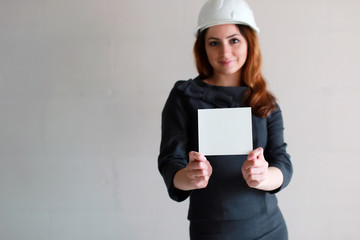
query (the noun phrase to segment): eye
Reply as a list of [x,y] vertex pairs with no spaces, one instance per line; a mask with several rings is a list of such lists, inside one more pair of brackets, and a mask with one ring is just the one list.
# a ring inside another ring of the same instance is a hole
[[240,40],[236,38],[232,38],[231,40],[230,38],[230,43],[233,44],[235,44],[240,42]]
[[219,42],[215,41],[210,41],[209,44],[210,47],[218,46],[219,44]]

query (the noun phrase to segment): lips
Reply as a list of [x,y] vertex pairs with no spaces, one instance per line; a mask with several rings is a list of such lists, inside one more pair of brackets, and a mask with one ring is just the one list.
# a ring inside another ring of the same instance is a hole
[[234,60],[223,60],[219,61],[220,63],[221,64],[225,66],[227,66],[234,62]]

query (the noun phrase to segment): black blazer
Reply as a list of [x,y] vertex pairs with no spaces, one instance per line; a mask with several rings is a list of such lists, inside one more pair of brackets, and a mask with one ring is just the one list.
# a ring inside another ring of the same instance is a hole
[[279,106],[266,118],[262,118],[252,115],[253,137],[253,148],[262,147],[264,151],[264,155],[270,166],[274,166],[280,169],[284,176],[284,181],[282,186],[274,191],[268,192],[250,188],[242,177],[241,168],[247,156],[243,155],[221,156],[206,156],[213,168],[213,172],[207,187],[203,189],[190,191],[183,191],[175,188],[173,184],[173,178],[176,172],[186,167],[188,160],[188,152],[193,151],[198,151],[198,136],[197,109],[244,107],[243,96],[248,87],[225,87],[209,85],[198,77],[187,81],[178,81],[170,93],[162,113],[162,134],[158,164],[159,170],[165,181],[170,197],[176,201],[182,201],[190,196],[190,203],[188,216],[189,220],[236,220],[254,217],[264,214],[277,207],[277,200],[274,194],[284,188],[289,184],[292,174],[292,165],[289,156],[286,151],[286,144],[283,137],[283,123],[281,111]]

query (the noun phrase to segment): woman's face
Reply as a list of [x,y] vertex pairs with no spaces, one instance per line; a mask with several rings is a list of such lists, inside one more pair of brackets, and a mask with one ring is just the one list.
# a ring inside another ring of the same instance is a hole
[[225,24],[211,27],[207,30],[205,37],[205,47],[208,59],[210,63],[214,70],[215,75],[236,75],[240,74],[241,69],[245,62],[247,58],[247,51],[248,45],[246,40],[240,32],[238,27],[234,24]]

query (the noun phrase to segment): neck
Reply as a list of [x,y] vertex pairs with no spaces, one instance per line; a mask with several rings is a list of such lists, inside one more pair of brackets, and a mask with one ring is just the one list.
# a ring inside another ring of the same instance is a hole
[[207,83],[212,85],[219,86],[232,87],[236,87],[241,86],[240,79],[240,72],[239,74],[227,75],[223,75],[215,74],[206,80]]

